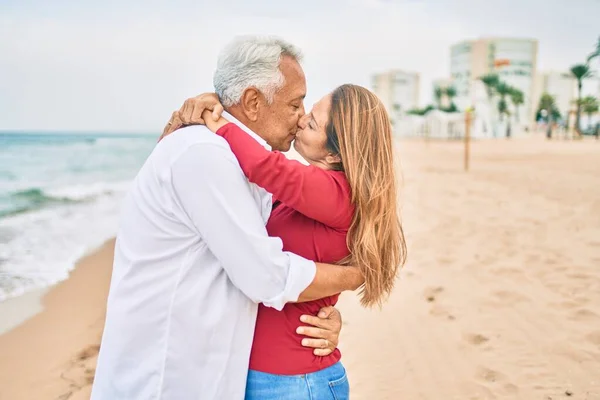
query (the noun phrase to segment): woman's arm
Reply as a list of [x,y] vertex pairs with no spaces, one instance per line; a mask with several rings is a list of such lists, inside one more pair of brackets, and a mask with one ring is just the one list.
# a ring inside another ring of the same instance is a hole
[[346,180],[336,173],[324,170],[314,166],[307,166],[297,161],[290,160],[281,153],[276,151],[268,151],[239,127],[222,118],[216,122],[206,120],[209,128],[227,140],[243,171],[250,181],[264,188],[273,194],[278,200],[311,218],[337,229],[348,229],[352,220],[353,210],[351,203],[351,192]]

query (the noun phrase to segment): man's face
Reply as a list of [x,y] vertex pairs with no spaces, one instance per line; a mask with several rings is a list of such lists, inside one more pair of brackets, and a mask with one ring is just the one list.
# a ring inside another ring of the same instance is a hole
[[282,88],[275,93],[273,103],[269,105],[265,103],[259,109],[259,113],[257,123],[257,131],[267,142],[274,150],[284,151],[288,151],[295,136],[298,126],[299,119],[305,114],[303,102],[306,92],[306,83],[304,73],[299,63],[290,57],[283,57],[280,64],[280,69],[284,78],[284,84]]

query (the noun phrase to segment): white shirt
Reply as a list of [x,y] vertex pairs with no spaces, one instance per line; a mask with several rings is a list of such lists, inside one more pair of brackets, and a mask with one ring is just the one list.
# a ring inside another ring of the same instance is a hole
[[[289,301],[296,301],[299,295],[313,280],[316,270],[314,262],[283,251],[281,239],[268,237],[265,226],[271,212],[271,195],[247,180],[226,141],[203,126],[192,126],[180,130],[162,140],[155,148],[135,179],[124,203],[116,244],[105,326],[92,394],[94,400],[143,400],[147,399],[178,400],[196,399],[243,400],[258,303],[280,309]],[[252,136],[265,145],[264,141],[240,124]]]

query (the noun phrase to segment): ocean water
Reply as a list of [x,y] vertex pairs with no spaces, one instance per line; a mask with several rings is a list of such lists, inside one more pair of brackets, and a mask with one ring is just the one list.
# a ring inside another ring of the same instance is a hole
[[131,182],[156,143],[158,135],[12,133],[0,133],[0,301],[23,293],[30,290],[51,285],[67,278],[77,259],[116,234],[120,204]]

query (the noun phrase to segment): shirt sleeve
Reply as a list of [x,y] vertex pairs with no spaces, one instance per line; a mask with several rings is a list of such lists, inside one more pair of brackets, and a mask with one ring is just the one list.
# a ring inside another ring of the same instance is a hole
[[232,283],[253,301],[281,310],[286,303],[297,300],[301,292],[309,286],[314,278],[316,271],[315,263],[289,252],[283,252],[281,239],[268,236],[257,204],[253,197],[248,183],[228,149],[214,144],[195,144],[188,149],[171,165],[171,181],[177,202],[190,219],[210,250],[221,263]]
[[353,215],[353,207],[351,203],[351,191],[347,182],[340,172],[329,171],[313,166],[307,166],[297,161],[289,159],[280,152],[267,150],[235,124],[229,123],[218,130],[217,134],[223,137],[228,142],[244,173],[250,181],[264,188],[273,194],[275,198],[310,218],[336,229],[348,229],[351,223]]

